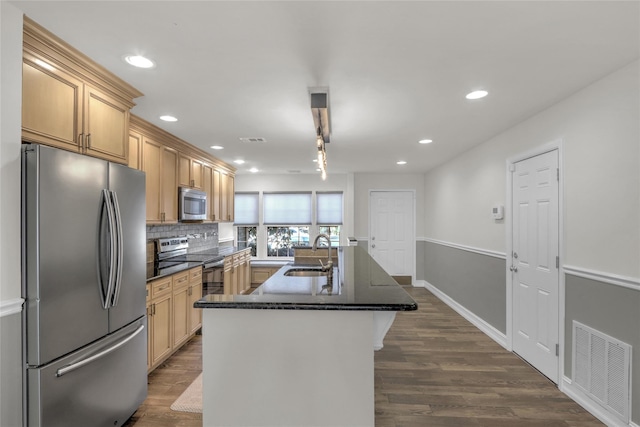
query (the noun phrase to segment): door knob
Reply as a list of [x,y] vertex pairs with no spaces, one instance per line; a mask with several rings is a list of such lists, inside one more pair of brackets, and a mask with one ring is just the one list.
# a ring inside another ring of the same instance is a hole
[[370,247],[375,248],[375,244],[371,244],[373,245]]
[[517,267],[516,267],[512,265],[510,268],[510,271],[515,272],[519,271],[518,270]]
[[375,237],[373,235],[371,239],[374,240],[375,240]]

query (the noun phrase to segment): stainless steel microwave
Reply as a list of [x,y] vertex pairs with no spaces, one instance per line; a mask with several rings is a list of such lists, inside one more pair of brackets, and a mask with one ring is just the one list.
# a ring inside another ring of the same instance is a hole
[[179,215],[179,221],[188,221],[207,220],[207,194],[202,191],[184,187],[179,187],[178,203]]

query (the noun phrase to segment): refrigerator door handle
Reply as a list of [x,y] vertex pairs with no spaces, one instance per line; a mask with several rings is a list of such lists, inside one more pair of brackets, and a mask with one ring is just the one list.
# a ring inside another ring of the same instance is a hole
[[112,346],[94,355],[75,363],[66,366],[57,370],[56,373],[56,377],[60,377],[68,373],[78,369],[86,365],[111,353],[119,348],[123,346],[137,336],[144,329],[144,325],[140,325],[135,331],[128,336]]
[[115,286],[113,290],[113,296],[109,299],[112,307],[117,305],[121,287],[122,281],[123,248],[123,237],[121,213],[118,202],[116,191],[110,191],[112,199],[112,204],[114,209],[115,223],[115,228],[116,230],[115,237],[117,241],[116,248],[116,259]]
[[108,228],[110,240],[109,249],[109,268],[108,285],[106,295],[103,301],[103,308],[108,309],[111,305],[111,296],[113,292],[116,276],[116,264],[115,257],[116,247],[115,214],[109,190],[103,188],[103,199],[106,206],[108,222]]

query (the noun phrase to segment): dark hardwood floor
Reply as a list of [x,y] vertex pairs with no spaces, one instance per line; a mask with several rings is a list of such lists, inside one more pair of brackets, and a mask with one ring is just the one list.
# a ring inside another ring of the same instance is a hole
[[[512,353],[508,352],[423,288],[404,287],[419,303],[418,312],[399,312],[384,342],[385,348],[375,353],[375,396],[376,426],[381,427],[565,427],[595,427],[604,425],[557,389],[555,385]],[[149,397],[125,426],[129,427],[202,426],[202,415],[172,411],[169,407],[201,371],[201,336],[196,336],[165,363],[149,375]]]

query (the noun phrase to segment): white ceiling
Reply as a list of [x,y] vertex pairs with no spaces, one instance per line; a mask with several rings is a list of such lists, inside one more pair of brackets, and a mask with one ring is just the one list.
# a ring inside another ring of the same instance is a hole
[[[238,168],[239,175],[256,166],[263,173],[287,173],[292,170],[315,174],[315,131],[310,108],[309,88],[329,88],[332,141],[327,147],[328,172],[392,172],[421,173],[486,140],[640,57],[639,1],[584,1],[445,1],[286,1],[282,2],[210,1],[13,1],[25,14],[146,94],[137,100],[133,113],[228,162],[241,158],[247,162]],[[151,70],[134,69],[122,60],[126,54],[144,54],[158,64]],[[487,99],[467,101],[465,93],[481,88],[490,91]],[[241,143],[239,137],[264,137],[267,143]],[[177,116],[180,121],[166,124],[157,118],[165,113]],[[433,144],[421,146],[418,139],[433,138]],[[215,152],[208,147],[220,144],[226,149]],[[397,160],[407,160],[405,167],[396,165]]]

